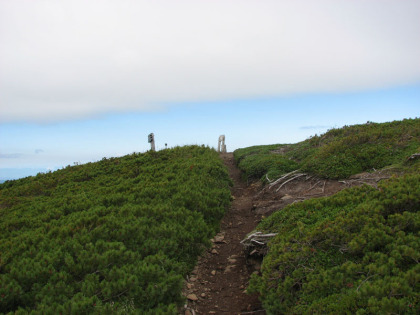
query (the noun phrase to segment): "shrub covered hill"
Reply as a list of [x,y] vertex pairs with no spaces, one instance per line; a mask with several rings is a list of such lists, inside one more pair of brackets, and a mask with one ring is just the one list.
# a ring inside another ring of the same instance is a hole
[[70,167],[54,172],[0,184],[0,313],[25,314],[176,314],[179,303],[183,301],[181,291],[183,277],[194,267],[197,257],[218,229],[220,220],[230,202],[230,181],[226,169],[215,151],[205,147],[190,146],[140,154],[134,154],[119,158],[104,159],[99,162]]
[[268,244],[268,253],[264,258],[260,275],[254,275],[247,291],[260,293],[263,304],[269,314],[420,314],[420,300],[420,159],[408,159],[420,150],[420,118],[381,124],[370,123],[331,130],[324,134],[293,145],[260,146],[236,150],[235,157],[248,179],[254,178],[273,179],[284,173],[297,169],[326,178],[345,178],[360,172],[372,172],[386,168],[389,174],[395,173],[390,179],[380,182],[377,189],[366,185],[344,190],[332,196],[292,204],[268,217],[259,224],[258,231],[278,233]]
[[370,171],[395,164],[400,164],[413,153],[420,151],[420,119],[408,119],[387,123],[369,123],[362,125],[345,126],[339,129],[332,129],[320,136],[316,135],[307,140],[294,144],[280,144],[261,146],[257,146],[236,150],[234,154],[237,163],[248,179],[256,179],[266,175],[270,178],[277,177],[281,174],[299,168],[303,171],[326,178],[345,178],[364,171]]

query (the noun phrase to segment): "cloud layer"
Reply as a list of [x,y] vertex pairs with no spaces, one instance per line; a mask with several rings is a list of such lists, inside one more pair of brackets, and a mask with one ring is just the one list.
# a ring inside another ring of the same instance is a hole
[[116,0],[0,1],[0,121],[46,121],[79,118],[112,111],[158,110],[175,103],[276,96],[313,92],[341,92],[416,83],[420,82],[420,18],[420,1],[383,0],[357,1],[340,0],[254,1],[225,0],[221,1],[142,1]]

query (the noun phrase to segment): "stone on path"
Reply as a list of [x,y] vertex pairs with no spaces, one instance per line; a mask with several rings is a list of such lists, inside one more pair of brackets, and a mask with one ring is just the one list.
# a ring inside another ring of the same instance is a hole
[[187,299],[193,301],[197,301],[198,299],[198,297],[194,294],[189,294],[187,297]]
[[283,200],[289,200],[294,198],[290,195],[288,194],[287,194],[285,195],[280,199]]
[[233,269],[237,266],[235,265],[230,265],[226,267],[224,272],[227,273],[232,271],[232,269]]
[[214,238],[214,243],[222,243],[224,240],[224,235],[216,235]]

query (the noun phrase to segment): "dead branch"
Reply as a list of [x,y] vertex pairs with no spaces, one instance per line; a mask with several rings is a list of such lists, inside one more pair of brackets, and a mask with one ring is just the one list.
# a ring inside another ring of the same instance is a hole
[[270,240],[270,239],[274,237],[278,234],[276,233],[272,233],[264,234],[261,232],[256,232],[249,235],[244,239],[240,242],[242,244],[247,255],[253,255],[253,253],[257,253],[259,255],[265,255],[267,252],[267,244]]
[[317,186],[321,181],[320,179],[319,181],[318,181],[305,192],[306,194],[308,192]]
[[368,280],[374,276],[376,275],[370,275],[372,276],[368,276],[365,280],[360,283],[356,290],[356,292],[358,292],[361,286]]
[[290,179],[289,179],[283,183],[277,188],[276,192],[277,192],[286,184],[290,182],[299,177],[307,175],[303,173],[302,173],[300,174],[299,174],[295,176]]
[[392,177],[386,176],[388,177],[381,177],[376,179],[376,182],[378,182],[384,179],[388,179]]
[[285,179],[294,174],[299,171],[297,170],[295,170],[291,172],[284,175],[272,183],[270,185],[269,189],[272,189],[270,188],[276,185]]
[[239,243],[243,243],[247,240],[254,238],[271,238],[277,235],[277,233],[274,233],[262,234],[262,232],[258,232],[258,231],[254,233],[249,235],[243,240]]
[[385,179],[389,179],[391,177],[387,176],[384,176],[380,177],[368,177],[370,178],[364,177],[360,178],[350,179],[346,181],[342,180],[343,181],[339,181],[339,183],[342,183],[350,187],[354,185],[366,184],[369,185],[376,187],[378,182]]
[[326,180],[324,180],[322,191],[323,194],[325,189],[326,184]]
[[266,176],[265,176],[268,182],[271,183],[274,181],[272,179],[271,181],[268,177],[268,173],[267,172]]

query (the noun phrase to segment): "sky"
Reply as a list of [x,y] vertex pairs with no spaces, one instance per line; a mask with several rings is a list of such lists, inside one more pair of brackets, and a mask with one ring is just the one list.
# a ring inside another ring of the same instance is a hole
[[148,150],[147,134],[155,133],[157,149],[189,144],[204,144],[216,148],[219,135],[225,134],[228,151],[253,145],[297,142],[330,129],[369,121],[380,122],[420,117],[420,0],[292,0],[196,0],[192,1],[68,0],[0,0],[0,180],[19,178],[77,163],[83,163]]

